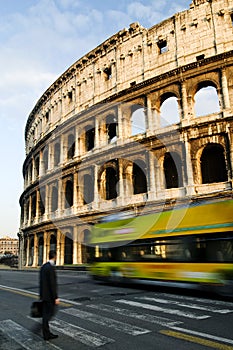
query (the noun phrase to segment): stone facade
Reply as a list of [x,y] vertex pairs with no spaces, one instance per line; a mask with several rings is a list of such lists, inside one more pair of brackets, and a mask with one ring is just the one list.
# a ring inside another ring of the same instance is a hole
[[[21,211],[21,243],[24,248],[24,265],[38,266],[47,259],[49,249],[54,248],[57,252],[59,265],[85,263],[88,255],[88,248],[85,244],[90,231],[90,226],[105,215],[121,211],[148,212],[165,210],[184,203],[205,200],[215,200],[232,197],[233,133],[233,77],[232,73],[233,55],[233,0],[193,0],[190,8],[148,29],[135,23],[117,33],[76,62],[45,91],[30,114],[25,128],[26,156],[23,169],[25,187],[20,199]],[[207,97],[204,101],[200,99],[200,94]]]

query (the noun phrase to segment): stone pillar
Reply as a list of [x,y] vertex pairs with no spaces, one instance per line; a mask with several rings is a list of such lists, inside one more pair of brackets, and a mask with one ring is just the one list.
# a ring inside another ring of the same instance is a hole
[[32,212],[31,214],[32,208],[32,198],[30,194],[29,199],[29,207],[28,211],[29,209],[28,218],[29,224],[30,226],[32,215],[31,216]]
[[117,201],[119,205],[123,205],[125,200],[124,182],[124,176],[123,171],[124,173],[123,159],[120,158],[118,161],[119,176],[119,180],[118,189],[119,193],[117,199]]
[[149,181],[148,198],[150,200],[155,200],[156,187],[155,186],[155,168],[154,155],[152,151],[149,151],[148,158],[148,170],[149,168],[148,176],[147,176]]
[[53,143],[50,143],[48,146],[48,170],[49,170],[53,169],[54,165],[54,147]]
[[61,178],[58,181],[58,210],[60,214],[61,215],[63,211],[64,207],[64,197],[63,182]]
[[228,84],[226,74],[226,69],[224,68],[222,68],[221,73],[221,83],[222,87],[223,101],[223,108],[227,109],[230,108],[230,101],[229,97]]
[[38,176],[41,177],[43,174],[44,176],[44,164],[43,155],[43,151],[40,151],[39,156],[39,172]]
[[124,138],[124,126],[123,119],[122,108],[122,104],[118,104],[117,108],[117,112],[118,118],[117,116],[118,124],[118,135],[119,141],[121,141],[122,142]]
[[34,253],[33,260],[33,264],[32,266],[34,267],[38,266],[38,238],[37,234],[34,234]]
[[155,127],[155,123],[154,112],[152,108],[152,104],[151,97],[150,95],[147,95],[147,121],[146,125],[147,131],[149,135],[153,134]]
[[75,157],[79,157],[80,156],[80,152],[79,137],[79,128],[80,127],[76,126],[75,131]]
[[189,115],[188,117],[188,102],[187,95],[186,84],[184,80],[182,80],[181,83],[181,91],[182,99],[181,103],[182,109],[182,119],[188,119]]
[[99,121],[98,117],[96,117],[95,122],[95,148],[98,148],[96,149],[100,148],[100,134],[99,125]]
[[96,163],[94,166],[94,205],[95,209],[98,209],[99,207],[100,201],[99,197],[98,184],[98,166]]
[[48,232],[45,231],[44,234],[44,241],[43,256],[43,263],[47,262],[48,258],[48,254],[49,250],[48,243],[49,245],[48,239],[49,237]]
[[45,213],[44,215],[46,219],[48,218],[50,211],[50,189],[49,185],[46,185],[45,188]]
[[74,198],[73,202],[74,212],[76,212],[78,207],[78,174],[76,171],[73,176],[73,200]]
[[188,195],[192,195],[194,192],[194,188],[193,171],[191,158],[190,145],[188,138],[188,136],[186,132],[184,132],[183,136],[185,148],[185,160],[187,176],[187,183],[183,183],[186,188],[186,194]]
[[61,234],[60,249],[61,250],[60,253],[60,265],[64,265],[64,261],[65,247],[65,236],[62,232]]
[[30,244],[30,240],[28,235],[27,239],[27,243],[26,254],[26,266],[29,266],[29,256]]
[[36,190],[36,215],[35,219],[37,223],[40,216],[40,194],[39,190]]
[[75,226],[73,228],[73,264],[78,264],[78,228],[79,227]]
[[57,256],[56,261],[56,265],[59,266],[61,265],[61,235],[62,235],[61,231],[57,230],[57,237],[56,252]]
[[60,145],[60,162],[61,164],[65,161],[67,160],[67,140],[65,139],[65,135],[62,134],[59,139]]

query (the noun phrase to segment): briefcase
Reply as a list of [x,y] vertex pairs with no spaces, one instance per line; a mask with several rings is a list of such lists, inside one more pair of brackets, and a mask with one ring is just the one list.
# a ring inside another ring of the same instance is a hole
[[30,312],[31,317],[35,318],[39,318],[42,317],[42,313],[43,303],[42,301],[34,301],[31,306],[31,314]]

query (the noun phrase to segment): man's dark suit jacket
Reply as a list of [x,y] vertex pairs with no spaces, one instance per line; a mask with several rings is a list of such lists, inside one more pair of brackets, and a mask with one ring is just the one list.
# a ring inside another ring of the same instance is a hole
[[56,298],[58,298],[57,293],[57,285],[56,274],[54,266],[51,265],[50,262],[46,262],[41,268],[40,273],[40,298],[41,300],[54,303]]

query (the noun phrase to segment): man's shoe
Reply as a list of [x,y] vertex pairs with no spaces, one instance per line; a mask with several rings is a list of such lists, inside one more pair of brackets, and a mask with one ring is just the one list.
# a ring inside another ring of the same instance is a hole
[[57,335],[50,333],[49,336],[45,337],[44,336],[44,340],[47,340],[45,341],[52,339],[58,338],[58,335]]
[[53,339],[58,338],[58,335],[50,333],[49,338],[49,339]]

